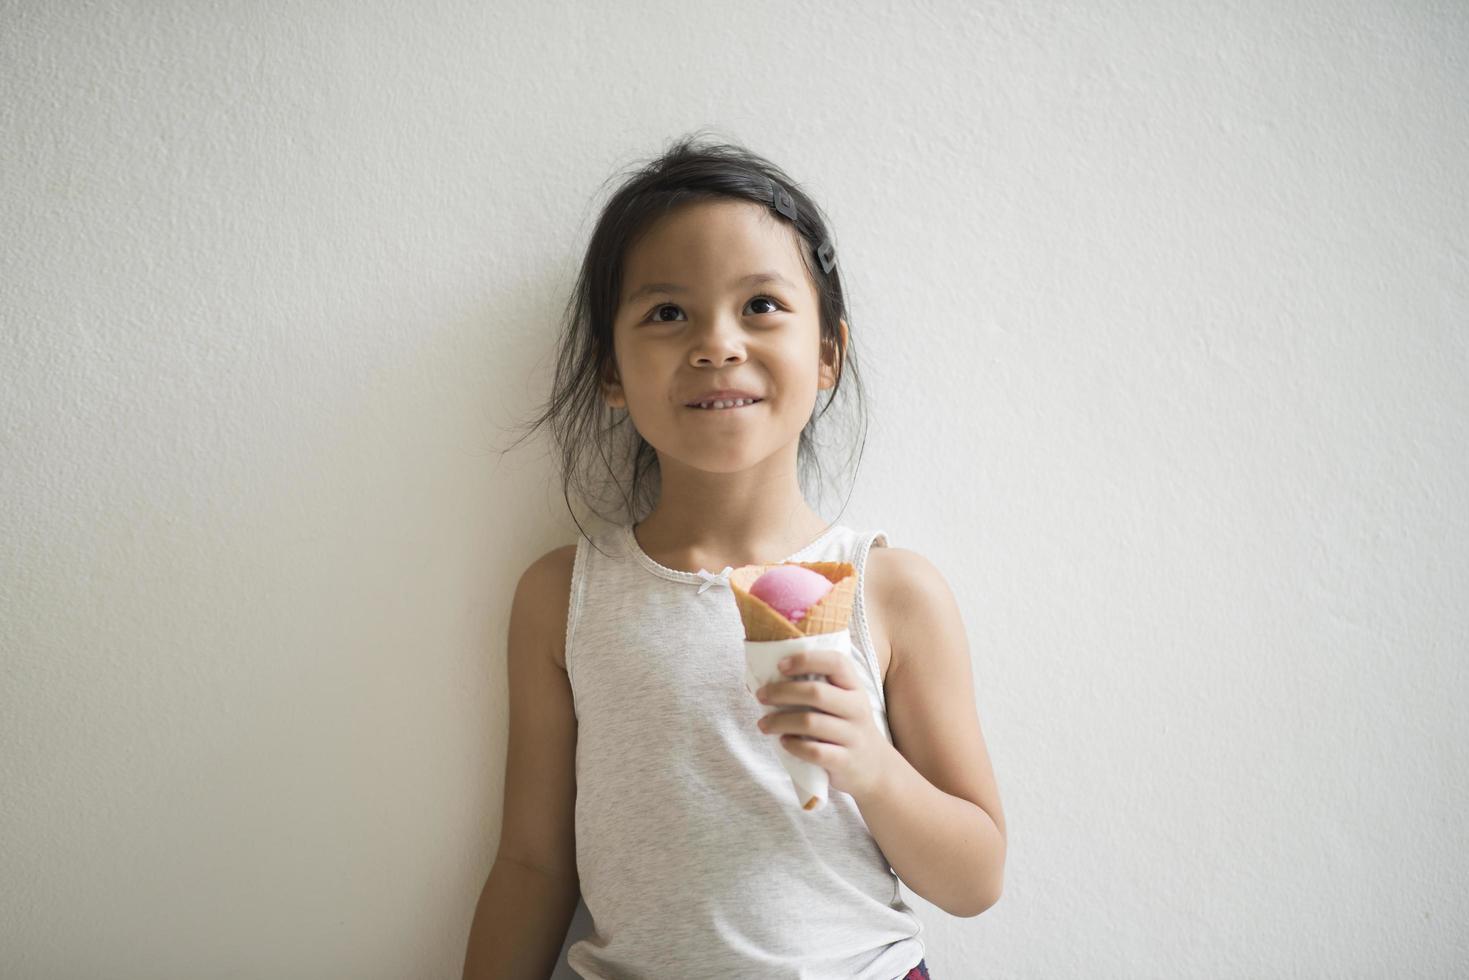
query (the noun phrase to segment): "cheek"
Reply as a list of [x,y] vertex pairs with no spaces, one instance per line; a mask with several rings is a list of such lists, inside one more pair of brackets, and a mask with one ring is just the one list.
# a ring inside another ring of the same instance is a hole
[[635,345],[629,345],[624,352],[626,368],[621,374],[622,394],[625,406],[636,422],[638,413],[646,416],[646,420],[651,420],[673,408],[668,383],[669,369],[665,361],[650,347],[641,350]]

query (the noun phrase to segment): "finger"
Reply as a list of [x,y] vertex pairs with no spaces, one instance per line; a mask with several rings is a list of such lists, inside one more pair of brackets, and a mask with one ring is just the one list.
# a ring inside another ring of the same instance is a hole
[[854,696],[855,692],[849,691],[821,680],[813,681],[792,681],[781,685],[776,697],[779,704],[804,707],[843,719],[853,720],[856,711],[865,706],[865,694],[860,705]]
[[856,680],[851,670],[849,658],[843,652],[828,650],[812,650],[797,652],[789,657],[789,666],[781,668],[781,673],[789,677],[807,674],[823,674],[832,685],[848,690],[854,690],[857,686]]
[[796,736],[786,735],[780,738],[781,745],[790,754],[811,762],[829,770],[837,761],[836,751],[845,747],[838,744],[816,739],[804,739]]
[[767,734],[779,734],[785,736],[807,736],[819,741],[841,744],[842,720],[832,715],[817,711],[779,711],[766,716],[760,729]]

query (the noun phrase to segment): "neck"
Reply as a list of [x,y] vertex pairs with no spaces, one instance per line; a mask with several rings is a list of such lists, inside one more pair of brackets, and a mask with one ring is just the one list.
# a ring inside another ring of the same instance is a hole
[[711,473],[660,460],[661,483],[658,506],[633,530],[641,549],[661,565],[681,571],[718,571],[727,566],[778,562],[809,544],[828,528],[827,522],[809,507],[800,491],[793,458],[788,461],[776,460],[736,473]]

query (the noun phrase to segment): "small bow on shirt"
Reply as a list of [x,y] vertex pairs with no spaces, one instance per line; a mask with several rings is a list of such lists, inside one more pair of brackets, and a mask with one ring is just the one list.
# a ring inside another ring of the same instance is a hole
[[698,570],[697,574],[705,580],[698,590],[700,595],[717,582],[724,585],[728,585],[728,575],[732,570],[732,566],[726,566],[723,570],[718,573],[711,573],[703,569]]

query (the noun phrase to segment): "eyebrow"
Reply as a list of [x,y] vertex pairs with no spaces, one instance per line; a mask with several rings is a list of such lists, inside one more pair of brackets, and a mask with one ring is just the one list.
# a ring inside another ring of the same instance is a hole
[[[650,283],[640,286],[628,295],[625,302],[632,303],[645,296],[659,293],[676,294],[687,293],[687,287],[674,283]],[[750,274],[732,282],[730,288],[754,284],[775,283],[792,290],[796,287],[788,280],[775,271],[765,271]]]

